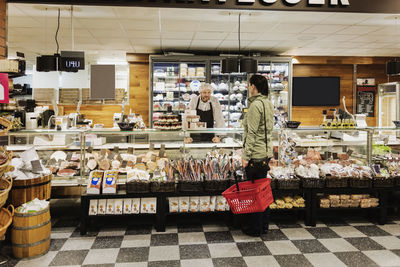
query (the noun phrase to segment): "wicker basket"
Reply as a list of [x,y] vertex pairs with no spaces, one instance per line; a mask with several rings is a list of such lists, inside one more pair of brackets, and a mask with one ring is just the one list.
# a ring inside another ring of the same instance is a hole
[[325,179],[317,178],[304,178],[300,177],[300,178],[302,182],[302,187],[305,188],[324,188],[325,186]]
[[368,178],[366,179],[350,178],[349,181],[349,186],[352,188],[371,188],[372,186],[372,182],[373,180]]
[[7,208],[8,209],[2,208],[1,207],[0,216],[0,239],[3,239],[8,227],[11,225],[13,216],[14,214],[14,209],[13,205],[10,204]]
[[6,202],[8,198],[9,192],[11,190],[12,186],[12,179],[8,180],[4,178],[0,178],[0,207],[3,207]]
[[126,183],[126,187],[127,193],[146,193],[150,192],[150,183],[149,181],[135,180]]
[[292,178],[288,179],[277,179],[277,188],[282,189],[299,189],[300,187],[300,179],[298,178]]
[[204,183],[204,190],[207,192],[221,192],[226,190],[229,186],[229,181],[227,180],[205,180]]
[[6,162],[0,165],[0,177],[4,175],[4,173],[8,172],[9,171],[13,171],[13,167],[11,166],[9,166],[9,164],[11,160],[13,155],[12,152],[6,151],[4,147],[3,146],[0,150],[5,152],[7,156],[7,158]]
[[0,126],[1,124],[3,128],[4,129],[0,130],[0,136],[4,136],[7,135],[10,130],[12,126],[12,122],[2,117],[0,117]]
[[202,192],[203,190],[203,182],[201,181],[195,181],[179,180],[178,183],[178,191],[181,192]]
[[378,188],[389,188],[394,186],[394,178],[392,177],[388,178],[374,178],[373,181],[373,187]]
[[175,192],[175,181],[152,181],[150,184],[150,191],[153,192]]
[[348,178],[347,178],[330,177],[325,179],[325,186],[328,188],[344,188],[348,187]]

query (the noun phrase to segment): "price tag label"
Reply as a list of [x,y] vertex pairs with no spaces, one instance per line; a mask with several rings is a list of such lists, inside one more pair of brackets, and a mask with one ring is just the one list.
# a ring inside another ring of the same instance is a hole
[[110,160],[113,160],[116,154],[114,154],[116,153],[112,151],[108,156],[109,161]]
[[105,149],[101,149],[100,153],[103,158],[107,153]]
[[129,154],[133,154],[134,152],[134,147],[129,147],[128,150],[127,154],[128,153]]
[[138,157],[136,161],[138,162],[136,163],[142,163],[142,157]]
[[53,158],[51,158],[48,163],[48,165],[50,165],[51,166],[56,164],[58,162]]
[[347,151],[347,153],[350,157],[354,151],[350,149]]
[[119,153],[119,147],[118,146],[114,146],[114,150],[113,148],[114,153],[117,153],[115,154]]
[[151,161],[156,162],[157,157],[155,156],[157,155],[152,155],[151,157]]
[[154,143],[150,143],[150,147],[149,148],[150,150],[154,150]]
[[71,161],[72,155],[72,154],[73,153],[69,152],[68,151],[66,159],[67,161]]
[[88,154],[89,153],[92,153],[93,151],[93,147],[89,146],[87,149]]
[[40,160],[33,160],[32,162],[31,160],[32,170],[34,173],[38,173],[43,171],[43,169],[41,165]]

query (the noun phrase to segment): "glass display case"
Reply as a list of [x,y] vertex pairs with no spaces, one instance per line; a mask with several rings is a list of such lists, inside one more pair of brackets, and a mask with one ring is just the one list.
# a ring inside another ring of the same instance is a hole
[[247,107],[248,89],[247,91],[248,83],[248,75],[245,73],[238,73],[224,74],[220,72],[220,66],[221,66],[219,61],[214,61],[216,62],[211,62],[211,85],[214,89],[213,95],[218,98],[220,102],[225,120],[226,126],[230,128],[238,128],[241,126],[240,121],[242,114],[242,110]]
[[342,129],[301,128],[299,129],[283,129],[279,130],[279,158],[279,165],[291,165],[296,160],[303,159],[311,161],[318,161],[323,160],[327,161],[332,160],[343,160],[354,159],[360,161],[363,165],[367,165],[369,161],[368,155],[370,154],[370,150],[368,141],[369,133],[367,130],[351,129],[346,130]]
[[[215,56],[150,56],[151,66],[150,72],[151,78],[151,90],[150,109],[151,127],[160,114],[168,112],[168,107],[172,106],[172,111],[178,113],[183,111],[190,101],[194,94],[198,94],[196,89],[201,83],[206,82],[210,83],[214,89],[214,95],[219,99],[227,128],[237,128],[241,126],[242,111],[247,107],[248,90],[247,90],[250,74],[244,73],[233,73],[225,74],[221,73],[221,67],[220,62],[223,57]],[[275,108],[275,127],[280,128],[284,126],[284,122],[290,120],[291,116],[291,97],[292,75],[292,67],[291,58],[277,57],[256,57],[259,63],[258,68],[258,73],[266,76],[269,81],[270,92],[269,96]],[[204,76],[198,74],[202,74],[204,68]]]
[[269,97],[274,106],[275,127],[280,128],[285,126],[286,121],[290,120],[291,114],[291,97],[292,75],[292,66],[291,59],[277,58],[274,58],[265,60],[260,59],[258,65],[258,73],[264,76],[268,79],[270,92]]

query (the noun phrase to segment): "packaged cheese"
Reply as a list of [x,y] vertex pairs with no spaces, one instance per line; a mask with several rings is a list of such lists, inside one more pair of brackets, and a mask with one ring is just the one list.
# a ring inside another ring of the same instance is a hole
[[141,210],[141,199],[139,198],[133,198],[132,200],[132,204],[131,213],[134,214],[139,214]]
[[149,205],[149,212],[147,213],[155,214],[157,211],[156,206],[157,208],[157,198],[147,198],[147,201]]
[[179,212],[184,213],[189,211],[189,197],[179,197]]
[[140,207],[140,213],[145,214],[149,213],[149,203],[147,202],[147,198],[141,198],[140,201],[141,204],[140,205],[141,209]]
[[89,179],[87,189],[87,194],[100,194],[100,190],[102,182],[103,172],[104,171],[91,171],[89,177]]
[[213,212],[215,211],[216,203],[216,196],[211,196],[210,199],[209,211]]
[[190,212],[198,212],[199,210],[199,203],[200,201],[198,196],[196,197],[197,196],[193,196],[189,198],[190,200],[190,206],[189,208]]
[[114,204],[115,205],[114,210],[114,214],[115,214],[119,215],[123,213],[123,199],[115,199]]
[[89,215],[97,215],[98,211],[98,200],[96,199],[92,199],[91,201],[90,199],[89,210]]
[[98,213],[99,215],[103,215],[106,214],[107,204],[107,200],[105,199],[99,199],[98,202]]
[[219,211],[225,211],[226,203],[226,199],[222,196],[217,196],[216,201],[216,210]]
[[103,183],[103,194],[116,194],[117,187],[118,171],[106,171],[104,172]]
[[114,199],[107,199],[107,203],[106,214],[114,214],[114,208],[115,204],[114,206],[115,202]]
[[202,212],[207,212],[209,211],[210,203],[210,196],[202,196],[201,198],[200,196],[200,201],[199,206],[200,204],[199,211]]
[[179,198],[177,197],[170,197],[169,199],[168,197],[169,203],[169,212],[171,213],[175,213],[179,212]]
[[128,198],[123,200],[123,214],[131,214],[132,212],[132,199]]

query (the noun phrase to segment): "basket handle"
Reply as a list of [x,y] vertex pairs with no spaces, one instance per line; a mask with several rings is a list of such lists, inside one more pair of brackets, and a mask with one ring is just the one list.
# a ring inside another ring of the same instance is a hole
[[7,208],[11,213],[11,216],[14,216],[14,210],[15,212],[14,207],[11,203]]

